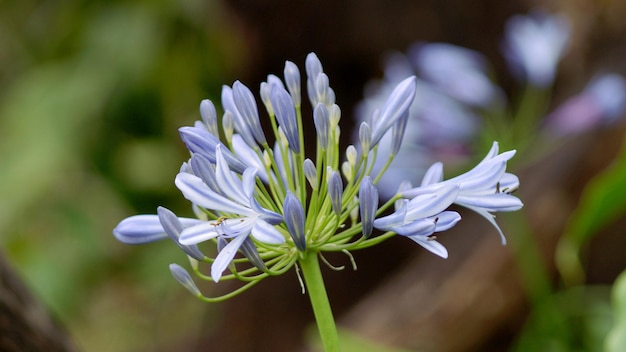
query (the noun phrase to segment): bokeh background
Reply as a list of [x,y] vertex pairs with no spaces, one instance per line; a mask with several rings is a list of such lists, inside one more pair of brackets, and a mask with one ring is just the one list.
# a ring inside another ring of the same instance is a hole
[[[626,74],[626,25],[622,22],[626,7],[620,0],[533,1],[461,0],[386,1],[382,0],[316,1],[167,0],[151,1],[0,1],[0,249],[36,298],[43,303],[79,351],[309,351],[312,314],[294,273],[266,280],[252,290],[223,304],[207,305],[192,298],[168,274],[168,263],[186,263],[183,254],[169,242],[132,247],[117,242],[110,233],[121,219],[139,213],[154,213],[158,205],[165,205],[179,215],[191,215],[191,210],[172,182],[187,154],[176,129],[197,120],[200,100],[208,97],[219,105],[221,86],[238,79],[254,89],[271,73],[280,74],[287,58],[302,67],[307,52],[315,51],[320,57],[343,112],[342,131],[350,131],[352,110],[362,97],[366,82],[382,76],[382,56],[391,51],[403,51],[414,41],[443,41],[477,50],[489,59],[503,89],[515,94],[515,84],[500,53],[504,24],[508,18],[537,7],[564,14],[573,22],[573,37],[560,69],[550,104],[555,107],[569,95],[579,91],[599,68]],[[355,255],[359,270],[327,273],[330,297],[339,322],[357,347],[361,338],[389,346],[363,349],[386,351],[422,349],[434,351],[523,350],[532,344],[545,351],[598,350],[615,321],[610,288],[626,264],[623,209],[625,157],[620,151],[625,125],[590,131],[522,154],[512,168],[521,175],[525,212],[517,216],[502,216],[503,227],[511,230],[512,244],[502,249],[491,230],[469,216],[469,223],[443,241],[451,250],[451,259],[443,262],[406,241],[395,240]],[[572,233],[572,225],[588,227],[573,235],[572,253],[582,253],[582,266],[571,269],[570,282],[556,266],[555,257],[562,236]],[[514,299],[485,316],[492,299],[463,299],[466,290],[482,297],[483,290]],[[389,301],[415,302],[403,312]],[[345,256],[330,259],[346,265]]]

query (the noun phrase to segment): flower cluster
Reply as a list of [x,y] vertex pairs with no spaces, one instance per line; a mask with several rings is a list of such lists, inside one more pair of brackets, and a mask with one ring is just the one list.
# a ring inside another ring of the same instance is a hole
[[[534,11],[528,15],[516,15],[505,24],[502,51],[514,77],[523,85],[520,96],[508,97],[494,80],[488,61],[479,52],[447,43],[415,43],[405,53],[395,53],[388,56],[385,65],[385,76],[382,81],[370,83],[366,90],[366,97],[357,110],[357,121],[367,121],[375,109],[397,83],[409,76],[418,75],[417,90],[402,148],[396,151],[391,149],[391,143],[382,143],[382,148],[397,154],[390,168],[395,172],[387,172],[378,184],[383,196],[392,196],[402,179],[418,180],[433,161],[443,159],[450,164],[461,164],[468,159],[473,142],[480,139],[489,141],[495,139],[524,148],[534,136],[537,124],[552,136],[560,136],[611,123],[626,110],[626,82],[622,76],[614,73],[598,74],[582,92],[569,99],[548,114],[550,90],[555,80],[559,63],[566,51],[571,31],[570,24],[564,16],[552,15],[539,11]],[[382,168],[385,161],[380,159],[374,170]],[[545,116],[543,121],[536,120]]]
[[[301,78],[298,66],[286,61],[283,80],[272,74],[260,85],[260,95],[271,130],[271,138],[267,138],[255,98],[251,90],[239,82],[223,87],[221,101],[224,111],[220,120],[212,102],[206,99],[199,104],[202,120],[189,127],[180,128],[180,134],[191,155],[176,177],[175,185],[192,205],[196,218],[179,217],[169,210],[159,206],[156,215],[136,215],[123,220],[112,232],[121,243],[138,244],[169,238],[186,253],[198,278],[214,280],[238,279],[246,283],[239,289],[222,297],[210,298],[203,296],[188,272],[176,263],[169,266],[173,276],[197,297],[210,301],[229,297],[269,276],[283,274],[306,256],[329,251],[340,251],[349,255],[351,251],[371,246],[397,234],[407,237],[441,257],[447,257],[447,252],[432,234],[449,229],[460,220],[460,214],[447,209],[453,204],[464,206],[484,216],[495,225],[493,212],[519,210],[522,206],[521,200],[510,194],[520,185],[517,177],[505,171],[507,162],[516,152],[499,153],[496,142],[482,162],[465,174],[444,181],[441,163],[433,165],[418,188],[405,183],[389,201],[380,205],[376,184],[387,168],[372,171],[377,158],[390,163],[396,153],[378,153],[385,135],[393,136],[392,150],[399,149],[417,89],[417,79],[412,76],[400,81],[370,118],[358,127],[358,142],[341,152],[339,146],[341,109],[335,103],[335,94],[317,56],[310,53],[306,59],[306,86],[316,130],[315,155],[306,157],[301,109]],[[200,263],[210,264],[210,276],[203,275]]]

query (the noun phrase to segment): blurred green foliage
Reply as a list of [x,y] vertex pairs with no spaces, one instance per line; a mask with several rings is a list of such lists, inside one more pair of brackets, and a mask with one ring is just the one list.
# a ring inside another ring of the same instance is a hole
[[[182,259],[176,248],[168,243],[156,243],[146,250],[136,250],[115,241],[110,232],[120,219],[139,212],[154,212],[156,204],[166,203],[182,213],[190,212],[173,185],[173,178],[187,153],[177,137],[177,128],[198,119],[197,107],[202,98],[215,97],[234,70],[245,66],[242,41],[216,1],[0,1],[0,195],[0,245],[38,296],[67,324],[81,350],[88,346],[90,351],[134,351],[171,343],[194,327],[207,308],[193,300],[172,301],[184,294],[167,275],[167,264]],[[164,302],[181,307],[175,312],[161,310]],[[145,295],[151,289],[159,295]]]

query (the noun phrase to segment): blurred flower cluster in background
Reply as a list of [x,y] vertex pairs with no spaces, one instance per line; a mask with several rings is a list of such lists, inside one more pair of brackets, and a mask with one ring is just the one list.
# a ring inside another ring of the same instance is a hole
[[[441,346],[463,346],[463,350],[509,349],[594,350],[624,346],[624,291],[624,279],[613,285],[625,266],[623,233],[626,180],[626,153],[621,150],[625,116],[626,28],[621,19],[626,7],[618,1],[553,1],[548,8],[537,9],[534,2],[484,0],[472,5],[458,0],[401,2],[321,1],[296,5],[286,0],[246,2],[236,0],[132,1],[24,1],[0,2],[0,248],[36,296],[67,331],[79,351],[159,351],[209,349],[240,351],[290,351],[304,348],[312,315],[293,274],[266,280],[255,289],[223,304],[206,305],[190,297],[166,272],[168,264],[181,261],[181,253],[168,242],[135,247],[119,244],[110,232],[121,219],[137,213],[153,213],[156,206],[165,204],[181,217],[193,215],[173,183],[180,166],[190,155],[178,136],[178,128],[199,119],[198,105],[203,98],[218,101],[222,87],[239,79],[255,92],[268,73],[281,73],[285,59],[300,63],[311,50],[319,54],[343,112],[341,144],[348,145],[358,124],[399,81],[414,73],[420,79],[403,143],[389,179],[382,181],[380,192],[391,196],[407,174],[417,185],[429,165],[436,161],[446,162],[446,179],[462,172],[486,153],[493,139],[500,141],[502,150],[518,149],[513,168],[520,173],[525,215],[498,218],[498,223],[513,233],[510,244],[503,249],[487,229],[449,235],[468,238],[465,251],[481,250],[472,239],[497,243],[495,251],[516,257],[508,272],[522,273],[521,300],[509,308],[508,324],[495,320],[469,345],[440,342],[432,350],[452,350]],[[364,338],[410,350],[419,344],[408,337],[381,341],[382,332],[360,324],[359,304],[373,311],[376,293],[411,268],[409,264],[427,254],[403,240],[389,240],[378,250],[358,255],[359,271],[328,272],[329,292],[341,326]],[[577,165],[555,178],[540,160],[548,160],[548,165]],[[533,204],[526,196],[550,193],[559,190],[554,199]],[[409,318],[392,310],[387,320],[402,322]],[[453,256],[461,257],[460,249],[441,239]],[[453,283],[462,275],[441,276]],[[346,257],[329,257],[344,266]],[[459,273],[471,269],[455,264]],[[436,273],[439,264],[427,268]],[[381,140],[381,148],[392,141]]]

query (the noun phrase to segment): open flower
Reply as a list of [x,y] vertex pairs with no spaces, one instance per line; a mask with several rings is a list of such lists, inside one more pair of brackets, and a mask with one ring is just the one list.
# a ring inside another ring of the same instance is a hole
[[179,241],[184,245],[192,245],[218,237],[231,240],[220,252],[211,267],[211,277],[217,282],[228,265],[232,260],[244,241],[250,234],[261,242],[272,244],[284,243],[285,239],[279,231],[272,226],[283,222],[281,215],[261,207],[254,197],[254,186],[256,174],[256,170],[251,168],[245,169],[241,180],[231,171],[221,152],[221,145],[217,145],[216,150],[216,166],[215,173],[217,185],[223,194],[218,193],[213,190],[198,177],[188,173],[179,173],[175,182],[185,197],[194,204],[221,214],[217,220],[208,221],[187,228],[182,231]]
[[519,188],[519,179],[515,175],[505,172],[507,161],[515,155],[515,150],[498,154],[498,143],[494,142],[492,147],[483,160],[468,172],[447,180],[443,180],[443,167],[441,163],[435,163],[425,174],[421,186],[402,191],[400,195],[405,198],[414,198],[453,186],[458,187],[458,194],[452,203],[460,205],[470,209],[484,217],[494,225],[501,237],[502,243],[506,244],[506,238],[495,221],[493,212],[505,212],[519,210],[523,205],[520,199],[510,194]]

